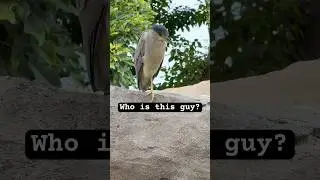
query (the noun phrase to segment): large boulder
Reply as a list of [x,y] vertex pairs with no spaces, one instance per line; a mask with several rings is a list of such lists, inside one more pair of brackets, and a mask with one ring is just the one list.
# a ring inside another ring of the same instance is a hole
[[[257,180],[274,179],[293,180],[308,179],[313,180],[320,179],[320,142],[319,79],[318,72],[320,60],[294,64],[283,70],[256,77],[245,78],[237,80],[211,84],[212,100],[210,104],[208,97],[208,82],[200,83],[191,87],[195,89],[157,91],[156,102],[200,102],[204,105],[203,112],[166,113],[160,112],[118,112],[117,106],[118,102],[150,102],[150,97],[141,92],[128,90],[116,87],[111,87],[110,102],[110,114],[108,114],[109,106],[106,97],[99,94],[71,92],[56,89],[44,84],[14,78],[0,77],[0,84],[0,152],[0,179],[91,179],[95,180],[106,179],[111,173],[111,179],[121,180],[126,179],[134,180],[165,179],[171,180],[198,179],[218,179],[231,180],[236,179]],[[109,128],[109,124],[111,129],[111,166],[107,160],[87,160],[65,161],[31,160],[27,159],[24,154],[24,134],[30,129],[82,129]],[[253,160],[249,161],[237,160],[209,160],[209,127],[213,128],[234,129],[292,129],[296,134],[296,156],[291,160]],[[202,91],[195,91],[197,87],[202,87]],[[211,106],[211,122],[209,116]],[[110,123],[106,117],[110,115]]]
[[31,160],[26,158],[24,147],[25,133],[31,129],[92,129],[109,128],[109,122],[106,117],[108,116],[106,102],[107,98],[101,95],[80,93],[72,93],[58,90],[45,84],[35,83],[21,79],[5,77],[0,77],[0,151],[0,180],[23,179],[21,180],[30,179],[34,180],[55,179],[60,180],[81,179],[104,180],[109,174],[109,165],[107,160]]
[[158,92],[155,97],[156,102],[202,102],[204,106],[202,112],[190,112],[186,113],[178,112],[174,113],[170,112],[143,112],[135,113],[131,112],[121,113],[117,112],[117,104],[120,102],[150,102],[150,97],[140,92],[127,90],[115,87],[111,87],[111,147],[111,179],[124,180],[142,180],[161,179],[176,180],[197,179],[202,180],[209,179],[210,175],[210,149],[209,142],[210,136],[209,132],[210,126],[209,119],[209,99],[196,99],[184,96]]
[[296,135],[296,156],[291,160],[219,160],[211,161],[211,175],[213,179],[217,179],[232,180],[236,179],[257,180],[279,179],[283,180],[320,179],[320,118],[320,77],[319,72],[320,64],[320,60],[313,60],[315,61],[299,62],[295,63],[283,70],[269,73],[264,75],[211,84],[212,95],[211,114],[211,128],[236,129],[290,129],[294,131]]
[[271,179],[278,180],[295,180],[308,179],[313,180],[320,179],[320,122],[320,110],[311,107],[303,106],[276,108],[264,106],[257,106],[249,108],[231,107],[217,103],[212,104],[211,123],[211,128],[232,129],[290,129],[294,131],[296,135],[296,156],[291,160],[211,160],[211,178],[216,179],[233,180],[237,179],[254,180],[267,180]]
[[319,71],[320,67],[320,60],[314,60],[310,61],[302,61],[292,64],[283,70],[271,72],[263,75],[244,78],[217,83],[212,83],[211,88],[212,92],[211,96],[213,101],[232,106],[243,105],[254,106],[267,105],[275,107],[286,107],[294,105],[305,105],[320,108],[320,75]]
[[111,179],[128,179],[132,180],[165,179],[175,180],[190,179],[209,179],[210,174],[209,145],[209,111],[210,107],[208,98],[197,99],[165,93],[158,93],[155,98],[159,102],[202,102],[204,107],[202,112],[194,113],[161,113],[157,112],[137,113],[119,113],[117,107],[118,102],[129,102],[150,101],[150,98],[143,93],[115,87],[111,87],[110,122],[106,119],[109,106],[104,95],[75,92],[68,92],[56,89],[45,84],[37,83],[15,78],[0,77],[0,139],[2,143],[0,147],[0,180],[15,179],[57,179],[61,180],[72,179],[90,179],[94,180],[105,179],[109,176],[109,162],[105,160],[28,160],[24,154],[24,134],[31,129],[92,129],[109,128],[109,122],[111,126]]

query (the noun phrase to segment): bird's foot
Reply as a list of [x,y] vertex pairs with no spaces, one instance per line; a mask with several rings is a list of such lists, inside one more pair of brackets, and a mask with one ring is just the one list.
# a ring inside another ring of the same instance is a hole
[[150,92],[147,93],[147,96],[151,95],[151,102],[155,101],[154,100],[154,97],[155,95],[153,91],[151,89]]

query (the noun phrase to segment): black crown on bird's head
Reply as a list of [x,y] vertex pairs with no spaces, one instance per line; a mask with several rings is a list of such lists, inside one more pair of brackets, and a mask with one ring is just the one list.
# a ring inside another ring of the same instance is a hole
[[153,24],[152,27],[153,30],[159,34],[159,35],[164,37],[167,38],[169,37],[169,33],[165,26],[160,24]]

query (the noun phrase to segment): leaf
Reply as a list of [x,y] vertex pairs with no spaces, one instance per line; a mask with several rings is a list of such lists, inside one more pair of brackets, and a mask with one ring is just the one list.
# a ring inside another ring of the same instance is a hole
[[197,42],[199,48],[202,48],[202,46],[200,42]]
[[114,62],[110,62],[110,69],[115,69],[115,63]]
[[70,4],[69,3],[68,5],[66,0],[60,1],[62,0],[47,0],[50,2],[55,5],[58,9],[61,9],[66,12],[71,13],[77,16],[79,15],[79,10],[75,8],[75,7]]
[[33,64],[29,63],[29,67],[33,73],[34,77],[37,81],[41,81],[46,83],[49,84],[51,83],[45,78],[44,77],[39,71]]
[[14,2],[10,1],[9,2],[7,1],[3,1],[5,2],[0,2],[0,20],[4,20],[8,21],[13,24],[16,22],[15,14],[13,10],[13,9],[17,4],[13,1]]
[[34,44],[32,44],[32,46],[37,55],[43,60],[48,61],[46,62],[50,62],[51,57],[40,47]]
[[72,46],[65,47],[59,46],[54,48],[56,49],[56,50],[58,54],[65,57],[74,58],[79,58],[79,55],[75,52],[77,51],[75,47],[70,47]]
[[24,1],[23,1],[18,5],[16,7],[16,11],[15,9],[16,14],[19,18],[20,20],[24,20],[25,18],[29,16],[30,12],[30,7],[28,3]]
[[44,44],[45,40],[45,31],[43,23],[43,21],[39,18],[36,15],[32,14],[24,21],[24,32],[29,34],[36,38],[37,42],[38,40],[38,45],[41,46]]
[[[33,59],[29,62],[29,66],[32,71],[34,75],[36,80],[44,81],[45,82],[49,84],[51,84],[58,87],[61,87],[61,83],[60,78],[56,72],[49,66],[49,64],[42,60],[43,61],[37,61]],[[34,57],[36,57],[35,55]]]

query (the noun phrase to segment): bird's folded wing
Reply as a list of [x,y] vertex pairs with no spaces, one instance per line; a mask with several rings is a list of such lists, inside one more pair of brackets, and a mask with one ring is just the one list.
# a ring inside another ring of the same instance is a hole
[[153,79],[158,75],[161,69],[163,62],[164,58],[163,57],[160,65],[156,73],[154,74]]
[[137,47],[135,51],[134,58],[135,68],[138,84],[138,88],[140,84],[139,80],[140,78],[140,72],[143,65],[143,58],[145,54],[145,44],[146,32],[143,32],[141,36],[138,43]]
[[82,30],[84,51],[86,56],[87,68],[88,73],[90,80],[91,86],[94,91],[103,91],[107,89],[108,85],[107,56],[107,26],[107,9],[108,11],[106,0],[85,0],[82,4],[82,6],[79,17],[80,22]]

